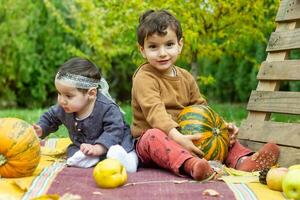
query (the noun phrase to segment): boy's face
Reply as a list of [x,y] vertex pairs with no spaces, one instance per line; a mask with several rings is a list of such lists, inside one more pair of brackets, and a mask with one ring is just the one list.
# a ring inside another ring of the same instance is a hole
[[59,80],[55,80],[55,86],[57,90],[58,94],[58,104],[63,108],[66,113],[75,113],[77,117],[84,116],[88,111],[89,113],[89,107],[91,103],[91,99],[95,97],[97,92],[93,90],[97,90],[95,88],[91,89],[90,89],[85,93],[79,91],[76,87],[64,82],[64,81]]
[[144,58],[146,58],[149,63],[163,74],[168,75],[172,75],[172,67],[176,61],[178,56],[181,52],[183,44],[183,42],[181,38],[178,42],[176,34],[172,29],[168,28],[167,29],[167,34],[165,35],[159,35],[156,33],[152,35],[147,37],[144,42],[144,47],[140,46],[140,50]]

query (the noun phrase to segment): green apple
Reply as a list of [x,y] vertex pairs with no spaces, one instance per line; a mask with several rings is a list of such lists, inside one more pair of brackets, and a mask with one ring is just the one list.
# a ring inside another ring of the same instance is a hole
[[300,200],[300,169],[292,169],[294,170],[289,170],[285,177],[284,178],[282,183],[283,191],[288,198],[296,200]]
[[300,164],[297,164],[293,165],[288,168],[289,170],[300,169]]
[[268,172],[266,178],[267,185],[270,189],[278,191],[282,191],[282,183],[283,179],[287,173],[288,172],[288,168],[282,167],[278,168],[271,168]]
[[107,158],[96,165],[93,171],[93,173],[94,179],[99,187],[104,188],[115,188],[120,186],[127,182],[127,173],[125,167],[118,160],[111,158]]

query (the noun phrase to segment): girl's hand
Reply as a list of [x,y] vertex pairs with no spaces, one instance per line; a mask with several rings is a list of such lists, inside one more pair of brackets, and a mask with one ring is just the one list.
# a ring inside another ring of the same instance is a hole
[[227,124],[229,133],[230,141],[230,147],[232,147],[237,140],[237,136],[239,132],[239,131],[238,127],[234,124],[233,123],[229,123]]
[[80,150],[86,155],[91,156],[99,156],[103,155],[107,152],[107,148],[100,144],[95,144],[95,145],[84,143],[83,142],[80,146]]
[[199,140],[201,136],[199,135],[184,135],[180,133],[177,129],[173,128],[169,133],[169,137],[184,148],[190,152],[191,152],[192,155],[200,157],[203,157],[204,153],[197,147],[194,145],[193,140]]
[[33,124],[32,126],[35,131],[35,132],[39,138],[40,137],[41,137],[43,133],[42,128],[38,125],[37,124]]

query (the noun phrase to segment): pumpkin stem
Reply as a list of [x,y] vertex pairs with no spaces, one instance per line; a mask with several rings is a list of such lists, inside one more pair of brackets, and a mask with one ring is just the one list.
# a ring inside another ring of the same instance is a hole
[[6,157],[1,154],[0,155],[0,166],[6,163],[7,160]]
[[214,135],[219,135],[220,133],[220,129],[218,128],[213,128],[212,131]]

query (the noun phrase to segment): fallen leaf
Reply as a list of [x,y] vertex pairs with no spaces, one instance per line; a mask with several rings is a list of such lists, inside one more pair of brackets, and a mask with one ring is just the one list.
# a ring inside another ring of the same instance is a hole
[[31,199],[34,200],[59,200],[60,199],[58,194],[44,194],[46,195],[42,195],[38,197]]
[[10,183],[22,191],[25,192],[28,190],[27,185],[24,181],[18,180],[12,180]]
[[98,191],[94,191],[96,192],[93,192],[93,194],[98,195],[104,195],[100,192]]
[[220,196],[219,192],[215,191],[217,190],[209,189],[207,189],[203,191],[202,194],[202,195],[209,196],[217,197]]
[[82,200],[82,199],[80,195],[76,195],[68,193],[66,193],[58,200]]

